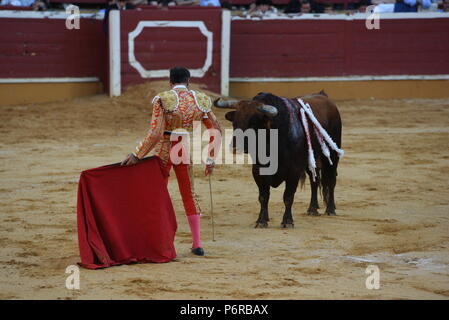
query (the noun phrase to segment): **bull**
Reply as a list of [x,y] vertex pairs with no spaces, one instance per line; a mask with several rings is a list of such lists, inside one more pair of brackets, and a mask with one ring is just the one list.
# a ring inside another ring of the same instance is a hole
[[[300,180],[303,185],[307,174],[309,176],[311,187],[311,197],[309,207],[307,211],[307,215],[319,215],[318,191],[319,187],[326,206],[325,214],[330,215],[336,215],[335,209],[334,190],[336,185],[339,156],[335,151],[331,150],[330,156],[332,163],[322,154],[317,138],[311,129],[312,145],[317,167],[315,180],[308,167],[306,134],[299,118],[299,105],[294,105],[298,100],[282,98],[269,93],[260,93],[250,100],[234,101],[215,100],[214,105],[219,108],[229,108],[234,110],[226,113],[225,118],[232,123],[234,131],[233,141],[230,146],[236,151],[242,151],[248,154],[248,141],[246,140],[243,146],[243,150],[237,150],[235,133],[237,129],[245,130],[278,129],[278,169],[274,174],[266,175],[260,175],[260,169],[267,165],[261,163],[258,158],[253,159],[252,174],[259,191],[260,212],[255,227],[267,228],[269,219],[268,208],[271,187],[276,188],[285,181],[285,189],[283,195],[285,210],[281,224],[281,228],[294,228],[294,222],[291,210],[297,188]],[[340,149],[341,147],[342,121],[337,107],[324,92],[299,97],[305,102],[309,104],[315,116],[322,126]],[[270,139],[266,138],[265,144],[270,145]],[[255,144],[259,146],[259,140]],[[270,150],[269,146],[264,150]]]

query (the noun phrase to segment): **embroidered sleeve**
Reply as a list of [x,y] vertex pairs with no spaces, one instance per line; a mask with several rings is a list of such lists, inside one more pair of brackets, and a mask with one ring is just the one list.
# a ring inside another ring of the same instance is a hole
[[136,148],[136,152],[134,154],[137,158],[141,159],[147,155],[163,137],[164,130],[165,126],[165,119],[163,110],[161,104],[161,99],[155,99],[153,102],[153,110],[152,117],[149,130],[147,135],[144,140],[140,142]]
[[214,161],[218,155],[218,151],[220,150],[221,144],[222,130],[220,125],[216,117],[212,111],[209,111],[203,118],[203,122],[208,130],[210,135],[209,146],[208,157],[212,158]]

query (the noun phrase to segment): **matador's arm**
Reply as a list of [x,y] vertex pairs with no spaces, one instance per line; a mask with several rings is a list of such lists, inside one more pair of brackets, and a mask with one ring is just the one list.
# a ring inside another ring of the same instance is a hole
[[163,137],[164,130],[165,126],[165,121],[164,112],[162,108],[161,99],[157,97],[153,103],[153,110],[152,117],[149,130],[147,135],[144,140],[142,140],[136,148],[136,150],[133,154],[138,158],[141,159],[147,155]]

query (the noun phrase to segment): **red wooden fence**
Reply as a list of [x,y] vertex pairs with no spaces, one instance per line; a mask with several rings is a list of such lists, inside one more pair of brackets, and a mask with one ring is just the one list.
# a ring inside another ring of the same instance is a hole
[[[442,13],[429,15],[401,14],[392,15],[399,18],[381,18],[379,30],[367,30],[364,18],[353,18],[340,15],[335,17],[313,18],[252,20],[238,19],[232,21],[231,34],[230,74],[233,79],[250,78],[284,78],[325,77],[409,75],[449,75],[449,15]],[[192,81],[204,84],[207,89],[220,93],[221,69],[222,12],[220,8],[201,8],[197,10],[177,8],[165,10],[121,11],[121,80],[124,87],[154,79],[167,79],[167,69],[175,65],[183,65],[192,70],[204,70],[202,75],[193,77]],[[81,18],[81,29],[68,30],[65,26],[65,16],[59,13],[60,19],[45,13],[23,13],[26,17],[12,18],[4,13],[0,20],[0,30],[8,30],[0,34],[0,79],[61,78],[103,78],[107,64],[106,37],[102,30],[102,20],[91,18]],[[154,70],[164,70],[165,76],[155,76]],[[138,30],[139,22],[150,23]],[[134,50],[130,49],[131,37],[134,44]],[[173,27],[173,22],[185,24]],[[211,47],[208,60],[208,42]]]
[[42,78],[93,77],[102,78],[105,72],[106,38],[101,29],[102,20],[81,18],[80,23],[81,28],[69,30],[65,25],[65,19],[45,18],[0,18],[0,30],[5,31],[0,33],[0,78]]
[[449,18],[415,19],[380,19],[380,30],[367,30],[364,19],[348,20],[344,18],[331,20],[311,19],[283,20],[232,20],[230,72],[230,77],[314,77],[360,75],[420,75],[449,74]]

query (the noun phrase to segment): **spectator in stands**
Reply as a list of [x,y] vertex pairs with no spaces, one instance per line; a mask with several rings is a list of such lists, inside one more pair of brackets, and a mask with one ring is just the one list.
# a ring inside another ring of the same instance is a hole
[[417,4],[416,0],[396,0],[396,2],[394,6],[394,12],[417,12]]
[[323,2],[319,2],[319,3],[313,0],[309,1],[311,2],[312,12],[315,13],[324,13],[325,3]]
[[147,2],[149,3],[147,4],[151,5],[156,6],[160,8],[166,8],[172,6],[176,6],[176,2],[173,0],[151,0]]
[[297,13],[301,12],[301,4],[299,0],[290,0],[285,9],[284,8],[284,13],[288,14],[291,13]]
[[396,0],[371,0],[372,4],[376,6],[374,10],[374,12],[379,13],[393,13]]
[[324,13],[327,14],[332,14],[333,12],[333,5],[330,3],[325,3],[324,8]]
[[110,0],[108,7],[106,8],[106,12],[108,12],[111,10],[128,10],[135,9],[135,5],[130,2],[131,1],[125,0],[112,0],[111,2]]
[[136,6],[128,0],[119,0],[118,2],[119,6],[119,10],[129,10],[136,9]]
[[311,13],[311,5],[309,1],[307,0],[303,0],[301,4],[301,13]]
[[367,9],[367,7],[371,5],[372,4],[371,0],[362,0],[362,2],[361,0],[359,4],[358,11],[361,13],[365,13]]
[[47,9],[48,5],[48,3],[46,1],[42,0],[36,0],[33,4],[32,6],[34,11],[43,11]]
[[224,0],[222,1],[221,2],[221,7],[225,9],[232,10],[233,8],[233,7],[230,1],[228,0]]
[[181,6],[188,6],[197,5],[199,4],[199,0],[176,0],[176,5]]
[[316,8],[316,3],[313,2],[313,0],[290,0],[290,1],[287,5],[284,11],[284,13],[288,14],[291,13],[308,13],[317,12],[317,13],[320,11],[314,11],[313,8],[314,4]]
[[113,0],[111,1],[110,1],[105,11],[103,22],[103,32],[108,33],[108,29],[109,13],[112,10],[131,10],[136,8],[130,1],[126,0]]
[[384,4],[393,4],[397,1],[395,0],[370,0],[371,4],[375,5]]
[[1,5],[18,6],[27,7],[32,6],[35,1],[36,0],[2,0],[1,3]]
[[178,5],[176,4],[178,3],[174,0],[158,0],[156,4],[159,8],[166,8],[170,7]]
[[273,14],[277,14],[277,10],[273,5],[273,4],[271,0],[256,0],[256,2],[251,4],[248,13],[251,16],[260,16],[258,17],[273,15]]
[[443,5],[443,12],[449,12],[449,0],[444,0]]
[[19,6],[22,7],[29,7],[31,6],[34,11],[43,11],[47,9],[48,5],[48,4],[47,0],[2,0],[0,4],[1,5]]
[[421,0],[417,0],[418,4],[418,12],[437,12],[438,10],[438,6],[440,2],[443,3],[439,0],[431,0],[425,1]]
[[200,6],[209,6],[220,7],[221,5],[219,0],[200,0]]
[[[431,0],[395,0],[395,3],[380,3],[375,7],[375,12],[381,13],[404,12],[418,12],[418,5],[423,8],[426,9],[430,8],[431,4]],[[377,0],[372,0],[373,3]],[[387,1],[389,0],[382,0]]]

